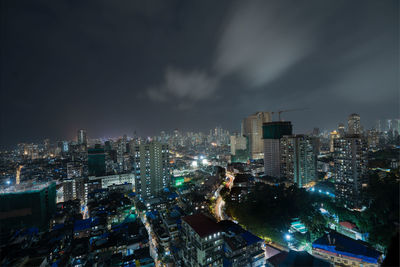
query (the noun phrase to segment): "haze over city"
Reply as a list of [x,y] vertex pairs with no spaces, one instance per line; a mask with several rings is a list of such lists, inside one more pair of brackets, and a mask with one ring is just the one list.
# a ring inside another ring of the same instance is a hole
[[376,120],[394,118],[399,112],[398,1],[264,1],[206,1],[192,2],[175,0],[171,1],[88,1],[76,3],[68,1],[2,1],[1,92],[1,146],[9,146],[21,142],[37,141],[44,136],[53,139],[72,138],[79,127],[87,129],[91,137],[120,136],[138,131],[141,135],[156,135],[162,130],[182,129],[186,130],[205,131],[218,125],[239,132],[241,119],[256,111],[275,111],[284,109],[307,108],[303,111],[285,114],[285,118],[294,121],[296,132],[309,132],[315,127],[331,130],[349,114],[353,112],[361,113],[365,127],[373,127]]

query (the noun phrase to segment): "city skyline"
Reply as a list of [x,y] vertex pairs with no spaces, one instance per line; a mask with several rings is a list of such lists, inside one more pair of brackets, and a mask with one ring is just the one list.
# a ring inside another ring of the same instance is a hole
[[[195,134],[203,134],[204,136],[213,135],[216,129],[221,129],[226,131],[231,136],[242,135],[242,129],[229,130],[231,129],[224,129],[221,125],[217,125],[212,128],[196,131],[192,129],[179,129],[175,128],[160,130],[152,135],[143,135],[135,129],[132,133],[121,133],[111,136],[91,136],[89,132],[86,142],[89,140],[97,142],[99,141],[103,142],[107,140],[120,140],[123,138],[127,137],[131,139],[138,137],[151,140],[156,137],[161,138],[163,134],[167,134],[169,137],[173,136],[174,132],[177,131],[182,135]],[[44,142],[45,146],[49,142],[53,144],[59,142],[75,142],[79,144],[83,141],[79,141],[82,130],[83,131],[86,139],[87,129],[76,129],[74,133],[60,137],[55,137],[51,139],[46,136],[39,137],[35,139],[20,140],[18,143],[0,144],[0,149],[10,149],[14,148],[19,144],[39,144]],[[379,120],[370,128],[365,127],[361,120],[360,127],[365,134],[370,130],[378,131],[382,131],[382,132],[391,130],[396,131],[397,127],[399,127],[400,119],[393,119]],[[327,136],[332,134],[331,130],[334,132],[341,131],[339,127],[344,127],[344,130],[350,129],[348,123],[343,123],[339,122],[334,129],[323,129],[318,127],[315,127],[304,132],[299,132],[293,124],[293,134],[298,135],[308,134],[315,135],[315,131],[318,130],[318,135]],[[248,118],[257,115],[260,111],[253,114],[249,114]],[[280,121],[292,122],[288,120],[282,120]],[[353,113],[348,116],[355,115],[360,116]],[[271,121],[275,122],[279,121],[278,119]],[[274,118],[274,115],[269,115],[273,118]],[[268,111],[263,113],[269,113]],[[244,121],[247,118],[243,118]],[[342,121],[348,121],[346,119]]]
[[152,0],[88,1],[52,0],[2,0],[0,6],[0,266],[147,266],[206,267],[357,266],[362,267],[399,266],[400,222],[400,173],[399,50],[400,2],[396,0],[266,0],[222,0],[218,1]]
[[348,114],[359,113],[364,128],[371,128],[377,119],[398,118],[398,22],[398,1],[377,2],[373,1],[307,1],[292,8],[293,3],[289,1],[260,2],[203,1],[199,3],[154,1],[145,3],[135,2],[98,2],[73,4],[66,2],[19,2],[3,1],[2,6],[2,39],[1,130],[0,138],[2,147],[8,147],[20,142],[30,142],[45,138],[55,139],[69,139],[75,136],[77,129],[85,128],[91,137],[114,136],[132,133],[136,130],[143,136],[153,136],[164,130],[178,129],[204,131],[218,125],[233,131],[239,131],[241,120],[258,111],[272,111],[301,108],[305,110],[284,114],[283,119],[292,121],[296,133],[310,132],[315,126],[324,129],[336,129],[338,122],[346,123]]

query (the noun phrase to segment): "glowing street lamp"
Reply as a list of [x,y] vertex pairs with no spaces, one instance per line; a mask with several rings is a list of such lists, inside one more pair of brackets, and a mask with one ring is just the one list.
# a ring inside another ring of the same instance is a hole
[[285,240],[288,241],[289,241],[293,238],[292,237],[290,234],[286,234],[285,236]]

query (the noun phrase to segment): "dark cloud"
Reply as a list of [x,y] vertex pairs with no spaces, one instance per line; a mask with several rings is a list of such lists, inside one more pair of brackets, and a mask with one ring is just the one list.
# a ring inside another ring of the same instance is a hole
[[245,79],[249,86],[259,86],[264,85],[280,76],[288,69],[310,53],[314,47],[315,41],[315,28],[319,26],[320,15],[311,21],[305,6],[299,6],[292,8],[294,3],[263,1],[242,1],[237,5],[229,16],[228,21],[224,27],[223,31],[218,47],[216,63],[216,69],[223,74],[236,73]]
[[148,135],[175,128],[205,130],[218,124],[231,129],[239,129],[241,118],[255,111],[305,107],[309,110],[285,114],[285,118],[293,121],[298,131],[307,131],[313,127],[333,128],[340,121],[344,121],[349,113],[359,112],[366,127],[372,126],[375,119],[396,117],[399,113],[399,53],[399,4],[397,0],[375,1],[344,1],[340,0],[324,1],[195,1],[66,1],[2,1],[1,44],[1,144],[7,145],[46,137],[57,138],[71,138],[79,127],[87,128],[90,136],[120,135],[138,130],[139,134]]
[[168,67],[165,73],[165,81],[160,87],[154,88],[149,88],[147,92],[150,99],[157,102],[172,101],[179,102],[178,107],[185,109],[190,107],[192,103],[210,98],[214,94],[218,84],[217,78],[209,76],[207,73],[200,71],[191,71],[187,72]]

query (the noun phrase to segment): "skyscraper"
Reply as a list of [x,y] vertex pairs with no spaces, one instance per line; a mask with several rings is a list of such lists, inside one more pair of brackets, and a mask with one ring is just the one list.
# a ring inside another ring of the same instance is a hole
[[338,128],[338,132],[340,136],[344,136],[345,134],[345,125],[343,123],[339,123]]
[[365,139],[360,135],[347,135],[345,136],[334,140],[334,166],[335,188],[335,192],[336,198],[346,206],[350,208],[360,208],[362,205],[362,188],[367,186],[367,144]]
[[264,153],[264,165],[265,175],[273,177],[281,177],[280,168],[280,161],[281,163],[280,154],[280,139],[285,135],[292,135],[292,126],[290,121],[278,121],[274,122],[263,123],[263,129]]
[[263,159],[263,141],[262,137],[263,133],[262,126],[263,128],[263,123],[271,122],[271,112],[258,112],[254,114],[249,116],[242,121],[242,135],[247,136],[249,140],[249,144],[250,156],[253,159]]
[[303,187],[311,182],[316,180],[317,176],[317,162],[318,146],[316,138],[304,135],[293,135],[291,136],[283,136],[280,141],[281,172],[281,176],[289,179],[299,187]]
[[133,155],[133,171],[135,175],[135,185],[136,193],[144,199],[155,197],[165,188],[170,186],[169,154],[168,145],[153,141],[153,142],[138,144],[134,146],[131,152]]
[[362,132],[362,130],[360,122],[360,115],[354,113],[350,115],[349,114],[348,121],[348,134],[361,134]]
[[46,155],[50,154],[50,138],[49,140],[48,138],[44,140],[44,145],[43,150],[44,148],[44,154]]
[[83,145],[81,144],[87,145],[87,139],[86,130],[82,129],[78,130],[77,136],[77,140],[78,144],[79,144]]
[[329,141],[330,151],[331,152],[333,153],[334,151],[334,140],[340,137],[340,136],[344,136],[344,132],[343,131],[343,135],[339,134],[335,129],[334,131],[330,132],[330,137]]
[[368,129],[367,134],[368,148],[372,149],[376,149],[379,145],[379,132],[377,130],[373,129],[369,130]]
[[89,176],[103,176],[106,174],[105,157],[105,153],[104,149],[100,145],[96,145],[95,148],[92,148],[88,150],[88,170]]
[[400,131],[400,119],[390,119],[392,120],[388,120],[388,131],[392,133],[395,136],[399,135]]

